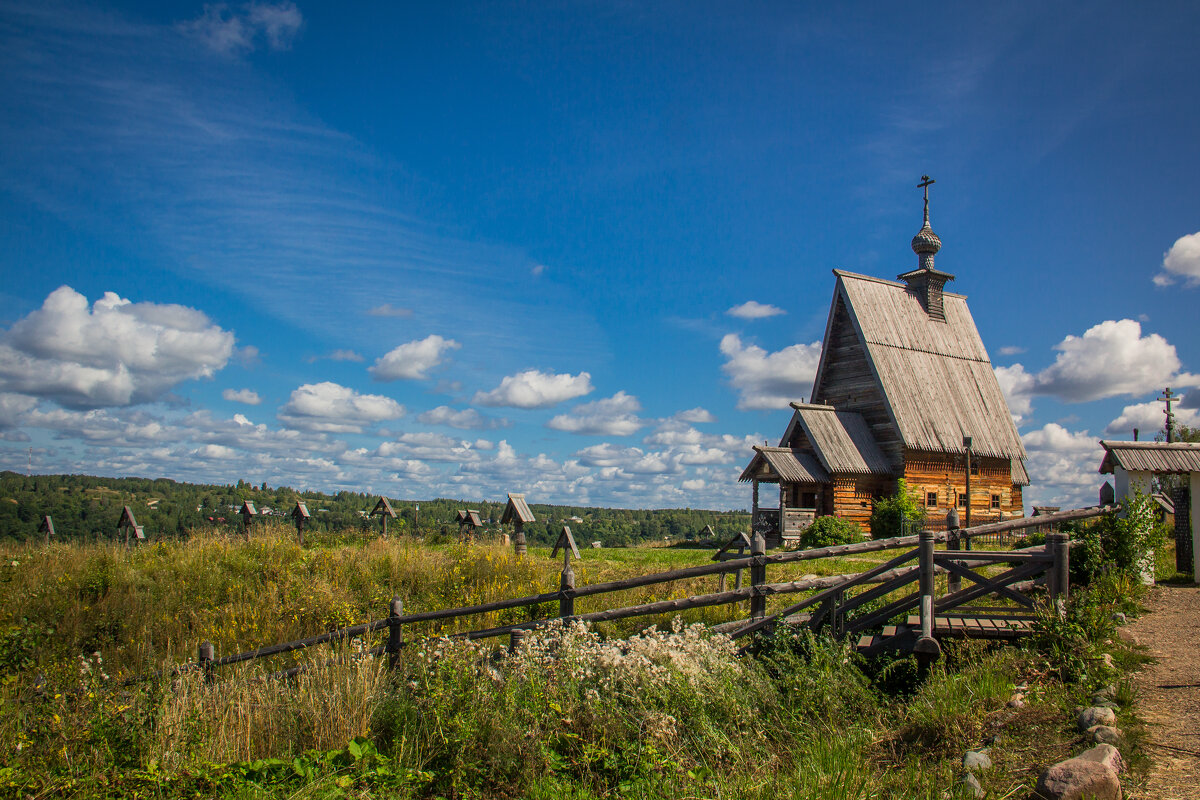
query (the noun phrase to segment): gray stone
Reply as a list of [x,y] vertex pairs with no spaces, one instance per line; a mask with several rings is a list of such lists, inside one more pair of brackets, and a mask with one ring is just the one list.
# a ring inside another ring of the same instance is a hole
[[1121,800],[1122,794],[1117,774],[1113,770],[1101,763],[1080,758],[1072,758],[1054,765],[1043,772],[1037,781],[1036,795],[1044,800]]
[[1113,745],[1106,743],[1100,743],[1076,757],[1105,765],[1118,774],[1125,770],[1125,764],[1119,751]]
[[1096,725],[1087,729],[1086,733],[1091,741],[1099,743],[1104,743],[1120,747],[1124,742],[1124,737],[1123,732],[1118,728],[1106,725]]
[[965,787],[969,796],[979,799],[985,798],[985,793],[979,781],[975,775],[971,773],[967,773],[960,781],[960,785]]
[[989,769],[993,766],[991,760],[985,749],[984,750],[969,751],[964,755],[963,762],[963,767],[969,772],[975,772]]
[[1112,621],[1118,625],[1124,625],[1127,623],[1127,619],[1126,615],[1122,612],[1115,612],[1112,616]]
[[1007,704],[1011,708],[1017,709],[1024,708],[1026,704],[1024,698],[1023,694],[1018,693],[1013,696]]
[[1116,720],[1115,712],[1110,708],[1099,706],[1095,706],[1079,711],[1077,717],[1077,727],[1082,732],[1096,725],[1104,725],[1109,726],[1114,724]]
[[1093,696],[1091,701],[1092,707],[1103,707],[1111,709],[1115,711],[1120,709],[1120,705],[1113,701],[1108,699],[1103,695],[1098,694]]

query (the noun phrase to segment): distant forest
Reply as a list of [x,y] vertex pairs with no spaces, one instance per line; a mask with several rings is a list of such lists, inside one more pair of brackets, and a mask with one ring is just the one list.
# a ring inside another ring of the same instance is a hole
[[[379,530],[380,519],[363,517],[375,506],[379,496],[345,491],[333,495],[238,482],[236,486],[181,483],[166,479],[106,478],[77,475],[24,475],[8,471],[0,472],[0,540],[42,540],[38,528],[45,514],[52,517],[58,541],[119,539],[117,525],[123,507],[128,504],[149,540],[186,536],[193,531],[208,530],[241,531],[241,519],[236,510],[248,499],[266,516],[290,522],[289,515],[298,500],[304,501],[312,516],[305,530],[333,532]],[[684,509],[636,510],[530,504],[537,521],[524,527],[531,544],[552,544],[564,524],[568,524],[580,545],[599,540],[606,547],[633,545],[649,541],[683,542],[696,539],[708,524],[721,539],[749,529],[749,513]],[[413,501],[388,498],[399,518],[389,521],[389,533],[440,537],[457,535],[456,515],[459,509],[478,510],[486,531],[497,531],[507,498],[492,502],[443,499]]]

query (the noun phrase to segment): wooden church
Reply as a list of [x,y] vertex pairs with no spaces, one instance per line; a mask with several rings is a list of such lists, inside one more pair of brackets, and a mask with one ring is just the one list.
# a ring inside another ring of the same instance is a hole
[[[955,277],[933,267],[941,242],[929,223],[928,185],[934,182],[925,177],[924,225],[911,241],[919,266],[892,281],[835,270],[836,283],[810,403],[792,403],[793,415],[777,447],[759,447],[739,480],[753,483],[753,525],[776,542],[793,539],[818,516],[833,515],[867,526],[874,500],[894,493],[901,477],[926,511],[930,527],[944,527],[948,510],[957,507],[963,524],[1023,516],[1022,488],[1030,482],[1024,466],[1025,452],[964,296],[943,289]],[[761,483],[778,484],[778,507],[766,508],[759,504]]]

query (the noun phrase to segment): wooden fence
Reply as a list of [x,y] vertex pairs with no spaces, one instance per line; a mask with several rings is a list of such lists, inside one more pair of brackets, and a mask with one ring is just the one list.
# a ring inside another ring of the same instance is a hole
[[[404,646],[403,628],[422,622],[454,619],[557,602],[558,616],[452,634],[448,638],[476,640],[510,635],[510,648],[529,630],[544,626],[556,619],[604,622],[749,601],[750,618],[720,626],[736,639],[764,630],[809,608],[817,608],[803,621],[815,630],[827,625],[838,635],[862,632],[910,609],[919,609],[920,631],[918,653],[935,650],[934,617],[995,593],[1027,609],[1033,604],[1024,592],[1041,572],[1054,602],[1066,595],[1069,545],[1065,534],[1050,534],[1045,545],[1018,551],[968,551],[971,540],[990,535],[1099,516],[1113,507],[1099,506],[940,532],[922,532],[916,535],[790,552],[767,553],[762,535],[752,538],[750,555],[707,564],[577,587],[569,562],[565,560],[557,591],[463,607],[405,614],[401,597],[392,598],[386,617],[296,641],[267,646],[218,658],[211,642],[201,643],[197,662],[178,666],[170,674],[199,669],[210,679],[216,668],[388,631],[387,643],[369,651],[394,661]],[[710,575],[721,576],[718,592],[575,614],[575,599]],[[773,583],[766,580],[769,566],[901,548],[914,548],[866,572]],[[817,593],[768,616],[766,612],[767,597],[813,591]],[[866,605],[915,581],[918,590],[877,610],[867,610]],[[726,591],[723,577],[748,569],[750,584]],[[972,570],[993,564],[1012,564],[1008,570],[988,578]],[[948,574],[948,593],[939,599],[935,592],[935,574]],[[848,591],[870,585],[875,588],[850,596]],[[298,667],[276,674],[293,675],[304,668]],[[936,543],[947,543],[947,550],[935,551]],[[961,589],[964,577],[975,585]]]

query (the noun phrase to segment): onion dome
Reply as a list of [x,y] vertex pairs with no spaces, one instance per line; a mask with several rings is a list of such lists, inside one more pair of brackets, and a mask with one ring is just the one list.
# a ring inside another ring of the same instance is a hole
[[926,214],[925,224],[917,234],[912,239],[911,246],[914,252],[919,255],[935,255],[940,249],[942,244],[940,239],[932,230],[929,223],[927,212]]

